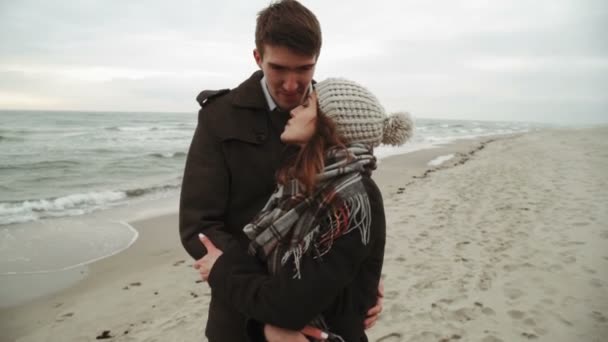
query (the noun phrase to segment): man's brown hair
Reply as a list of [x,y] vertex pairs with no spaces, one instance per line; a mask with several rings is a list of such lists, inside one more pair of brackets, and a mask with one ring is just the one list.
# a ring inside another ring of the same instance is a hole
[[321,30],[320,25],[316,17],[312,12],[297,1],[293,0],[282,0],[271,3],[269,6],[258,13],[255,35],[255,39],[256,47],[262,57],[264,52],[264,45],[279,46],[285,47],[298,54],[319,57],[322,41]]

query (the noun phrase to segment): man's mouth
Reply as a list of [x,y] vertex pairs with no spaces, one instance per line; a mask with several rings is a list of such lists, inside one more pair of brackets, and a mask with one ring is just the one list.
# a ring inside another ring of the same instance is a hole
[[300,93],[296,93],[298,92],[294,93],[282,93],[283,96],[289,98],[294,98],[300,96]]

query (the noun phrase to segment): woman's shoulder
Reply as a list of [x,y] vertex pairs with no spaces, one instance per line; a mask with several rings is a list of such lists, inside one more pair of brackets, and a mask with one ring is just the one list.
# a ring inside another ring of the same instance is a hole
[[368,175],[362,175],[361,181],[370,200],[374,201],[378,201],[382,204],[382,195],[380,190],[378,186],[374,180]]
[[372,178],[366,175],[362,177],[362,182],[366,190],[370,205],[371,223],[371,230],[372,240],[384,240],[384,237],[386,229],[386,219],[382,195],[380,189]]

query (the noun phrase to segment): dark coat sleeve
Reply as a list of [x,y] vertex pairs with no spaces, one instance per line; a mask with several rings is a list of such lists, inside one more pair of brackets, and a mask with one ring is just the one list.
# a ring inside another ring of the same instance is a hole
[[294,279],[294,271],[289,263],[275,276],[268,275],[264,266],[254,257],[246,254],[237,249],[226,251],[216,262],[208,280],[212,290],[212,295],[220,297],[229,302],[245,315],[258,321],[293,330],[300,330],[316,316],[327,308],[346,285],[352,282],[362,261],[369,252],[362,243],[360,234],[355,231],[336,240],[330,251],[319,260],[313,259],[311,255],[301,258],[301,279]]
[[224,231],[224,218],[226,211],[230,188],[229,173],[222,151],[221,140],[213,132],[213,128],[205,109],[201,109],[199,120],[189,151],[185,167],[180,200],[179,226],[181,241],[187,252],[195,259],[199,259],[205,255],[206,251],[198,237],[199,232],[205,234],[221,249],[227,249],[230,244],[235,243],[233,237]]

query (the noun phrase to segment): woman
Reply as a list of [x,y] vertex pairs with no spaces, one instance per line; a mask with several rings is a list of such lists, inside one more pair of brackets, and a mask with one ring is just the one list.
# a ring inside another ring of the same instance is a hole
[[295,331],[303,331],[310,336],[331,341],[367,341],[363,324],[367,310],[375,304],[382,266],[385,241],[385,218],[381,194],[370,175],[376,164],[371,149],[381,143],[396,145],[404,143],[412,134],[412,123],[407,114],[401,113],[387,117],[376,97],[363,87],[351,81],[340,79],[329,79],[316,84],[316,89],[301,106],[294,109],[281,137],[282,142],[300,147],[298,153],[278,171],[277,179],[278,187],[258,216],[243,229],[251,241],[248,255],[237,249],[219,251],[205,238],[201,239],[209,252],[197,266],[204,279],[208,280],[214,295],[230,303],[249,317],[248,332],[253,341],[264,341],[264,332],[277,332],[273,326],[293,331],[293,337],[301,336]]

